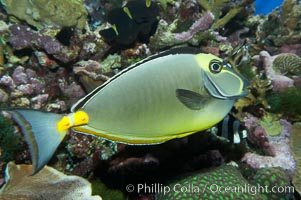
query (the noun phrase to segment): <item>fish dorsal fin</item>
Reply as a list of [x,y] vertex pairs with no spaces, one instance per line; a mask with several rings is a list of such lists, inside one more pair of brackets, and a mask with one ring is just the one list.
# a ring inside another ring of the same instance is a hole
[[119,77],[125,74],[131,70],[143,64],[152,60],[171,55],[182,54],[196,54],[200,53],[200,50],[196,48],[192,47],[178,47],[180,48],[175,48],[164,51],[150,56],[124,69],[115,75],[107,81],[98,87],[96,88],[84,97],[78,101],[72,106],[71,111],[73,112],[83,107],[86,102],[94,96],[102,89],[108,85],[110,83]]

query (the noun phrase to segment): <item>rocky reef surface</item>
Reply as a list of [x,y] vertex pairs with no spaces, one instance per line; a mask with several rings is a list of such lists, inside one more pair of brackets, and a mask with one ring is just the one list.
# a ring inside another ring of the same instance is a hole
[[[284,0],[282,5],[266,15],[254,15],[254,0],[211,0],[172,0],[144,1],[70,0],[61,1],[53,0],[26,0],[22,1],[0,0],[0,109],[15,107],[30,108],[59,113],[68,113],[72,105],[81,98],[124,68],[146,57],[167,49],[183,46],[192,46],[206,53],[211,53],[227,60],[250,81],[248,95],[235,103],[231,113],[249,135],[237,145],[215,136],[212,129],[183,138],[156,145],[146,146],[133,146],[107,141],[101,138],[80,134],[70,131],[49,163],[52,168],[45,169],[67,179],[69,174],[86,178],[90,183],[83,180],[76,190],[87,188],[88,199],[131,199],[135,200],[170,199],[215,199],[221,196],[225,199],[299,199],[301,188],[301,172],[300,153],[301,130],[300,126],[301,114],[301,3],[297,0]],[[26,169],[31,167],[30,154],[19,127],[10,120],[8,114],[4,113],[0,116],[0,182],[1,188],[0,195],[11,195],[7,190],[19,187],[7,177],[21,176],[18,167]],[[282,189],[272,193],[261,191],[253,195],[251,190],[247,192],[213,193],[210,189],[209,184],[225,188],[229,185],[249,188],[277,186]],[[130,3],[132,20],[116,21],[116,17],[128,15],[123,8]],[[23,192],[24,199],[29,197],[35,185],[30,185],[30,180],[21,179],[29,182],[28,190]],[[176,187],[179,191],[182,187],[187,192],[171,191],[167,194],[163,189],[172,189]],[[203,189],[206,184],[206,189],[202,191],[188,191],[189,187]],[[114,26],[123,31],[117,34],[114,30]]]

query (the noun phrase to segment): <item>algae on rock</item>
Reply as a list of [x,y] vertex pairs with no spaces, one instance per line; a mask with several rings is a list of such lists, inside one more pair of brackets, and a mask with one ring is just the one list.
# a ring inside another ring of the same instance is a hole
[[25,20],[27,23],[40,29],[48,25],[55,25],[63,27],[76,27],[82,29],[85,27],[87,18],[87,12],[81,0],[67,0],[63,1],[59,0],[24,0],[20,1],[10,0],[0,0],[5,7],[8,14],[16,17],[21,20]]
[[[215,21],[213,25],[213,29],[216,29],[221,28],[227,24],[229,22],[237,15],[241,12],[242,12],[245,6],[253,3],[253,0],[244,0],[240,1],[233,6],[234,5],[230,6],[231,3],[233,3],[229,0],[214,0],[210,1],[204,0],[198,0],[198,3],[207,11],[208,11],[212,12],[215,17]],[[227,7],[231,8],[225,13],[227,14],[223,14],[223,10],[226,6]]]
[[293,129],[291,139],[291,147],[293,154],[294,158],[296,161],[296,170],[292,180],[292,184],[293,184],[297,192],[301,195],[301,144],[301,124],[300,122],[293,124]]

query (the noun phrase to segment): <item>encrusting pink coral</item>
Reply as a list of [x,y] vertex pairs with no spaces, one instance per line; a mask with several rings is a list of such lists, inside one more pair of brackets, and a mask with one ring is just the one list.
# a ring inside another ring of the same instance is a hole
[[292,127],[291,123],[285,120],[281,119],[280,123],[282,127],[282,131],[280,135],[278,136],[271,136],[267,135],[269,143],[269,148],[270,154],[274,155],[273,156],[269,156],[257,155],[259,154],[249,152],[245,154],[242,160],[254,168],[277,167],[281,167],[281,168],[289,170],[290,173],[293,173],[295,169],[296,165],[295,161],[292,154],[290,146],[290,135],[292,131]]
[[197,32],[206,30],[210,28],[214,21],[214,16],[211,12],[207,11],[202,17],[192,24],[192,26],[186,31],[181,33],[177,33],[173,34],[176,39],[179,40],[183,41],[187,41],[193,37]]

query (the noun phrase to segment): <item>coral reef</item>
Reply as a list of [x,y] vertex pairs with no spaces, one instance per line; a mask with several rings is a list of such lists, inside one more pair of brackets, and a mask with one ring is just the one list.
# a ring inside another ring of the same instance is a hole
[[60,161],[56,163],[56,167],[69,174],[78,175],[84,177],[88,177],[92,173],[94,168],[102,161],[106,160],[117,152],[117,144],[103,139],[91,136],[74,133],[70,133],[67,138],[65,143],[66,154],[61,154]]
[[[259,141],[263,139],[262,135],[268,139],[264,139],[265,142],[262,142],[263,146],[260,148],[264,148],[268,156],[259,155],[255,153],[249,152],[245,154],[242,160],[247,163],[254,168],[280,167],[287,170],[292,174],[295,169],[296,164],[291,151],[290,144],[290,135],[292,131],[292,125],[288,121],[281,119],[280,123],[282,127],[282,133],[278,136],[270,136],[267,134],[262,133],[262,134],[257,134],[256,132],[249,132],[249,135],[255,134],[251,137],[258,138],[254,141]],[[265,129],[261,130],[262,131]]]
[[109,188],[103,183],[99,180],[95,180],[91,182],[92,186],[92,194],[95,195],[101,195],[104,200],[114,199],[115,200],[126,200],[125,195],[119,190]]
[[[0,79],[0,85],[4,87],[6,92],[9,94],[8,98],[4,98],[5,102],[6,103],[11,106],[27,107],[31,107],[39,109],[43,107],[45,108],[48,107],[47,111],[48,110],[58,110],[65,111],[67,108],[64,101],[64,103],[60,101],[64,95],[68,102],[72,104],[78,99],[84,96],[84,92],[80,85],[74,82],[70,76],[69,78],[64,68],[59,68],[55,73],[48,71],[44,71],[45,73],[40,72],[38,73],[32,69],[23,67],[19,65],[15,68],[11,74],[4,75]],[[50,98],[56,99],[52,103],[48,102]],[[56,77],[57,81],[54,80]]]
[[19,50],[28,48],[32,48],[41,50],[45,50],[47,54],[53,55],[53,57],[65,63],[70,62],[70,61],[75,59],[78,54],[79,49],[78,48],[69,48],[60,43],[56,38],[43,33],[46,30],[43,30],[39,32],[32,30],[29,26],[25,25],[22,25],[17,24],[10,26],[10,29],[12,33],[12,34],[9,40],[9,41],[13,48]]
[[[292,47],[296,44],[300,44],[301,38],[299,33],[301,29],[300,23],[297,19],[299,18],[300,14],[301,6],[298,0],[285,0],[280,9],[276,9],[261,21],[256,30],[256,38],[259,45],[267,50],[273,54],[276,54],[282,52],[279,50],[289,49],[286,47]],[[297,47],[296,49],[300,54],[300,47]],[[292,51],[292,49],[288,52],[284,51],[284,52],[288,53]]]
[[206,12],[203,17],[198,20],[192,24],[190,28],[188,30],[181,33],[174,33],[174,38],[183,42],[185,42],[192,38],[196,33],[200,31],[204,31],[208,29],[209,29],[213,22],[214,18],[214,17],[211,12]]
[[301,59],[298,55],[290,53],[285,53],[277,56],[273,62],[273,66],[274,70],[280,73],[287,75],[296,75],[300,76],[301,74]]
[[0,115],[0,162],[7,162],[13,159],[17,150],[20,150],[20,146],[21,136],[17,133],[15,132],[12,121],[6,118],[1,114]]
[[86,180],[80,177],[76,176],[68,176],[50,167],[46,167],[42,169],[39,173],[34,176],[30,176],[32,169],[32,165],[17,165],[11,161],[7,166],[6,172],[5,183],[2,187],[0,191],[0,198],[7,199],[14,199],[18,198],[31,199],[76,199],[99,200],[103,199],[99,196],[91,196],[92,191],[91,184]]
[[197,43],[199,43],[201,38],[205,38],[212,37],[210,32],[208,32],[208,30],[211,26],[213,23],[214,17],[211,12],[206,12],[202,17],[197,20],[189,27],[187,31],[183,31],[182,33],[176,33],[177,28],[178,24],[178,20],[177,19],[170,24],[169,24],[163,19],[160,20],[158,26],[156,33],[150,39],[150,47],[152,48],[156,47],[156,49],[161,49],[165,47],[168,47],[185,43],[186,42],[193,45],[197,45]]
[[301,118],[301,114],[300,116],[301,110],[301,89],[293,87],[283,91],[279,92],[274,92],[272,93],[267,96],[267,100],[270,106],[271,111],[275,113],[279,113],[288,118],[294,121],[300,120]]
[[[39,60],[42,66],[46,64],[49,66],[50,61],[52,66],[57,60],[61,62],[66,63],[74,62],[79,59],[90,59],[97,60],[103,57],[108,51],[110,47],[103,40],[97,31],[93,32],[88,32],[85,34],[79,36],[77,30],[60,28],[54,26],[41,29],[40,31],[36,31],[26,25],[14,24],[10,26],[11,34],[9,38],[9,41],[12,47],[16,50],[33,49],[41,51],[44,51],[47,55],[39,53],[35,55]],[[48,61],[44,60],[48,58]],[[48,57],[51,56],[51,59]]]
[[87,61],[82,60],[74,64],[73,68],[73,72],[79,76],[80,78],[80,80],[84,87],[87,92],[90,92],[98,86],[100,85],[109,79],[110,77],[107,76],[103,74],[104,72],[103,73],[104,70],[102,66],[99,62],[91,60],[87,60]]
[[40,29],[49,25],[55,25],[63,27],[76,27],[82,29],[85,27],[87,18],[87,12],[83,6],[82,1],[78,0],[68,0],[63,2],[58,0],[44,1],[46,0],[26,0],[18,2],[11,0],[2,0],[1,2],[3,3],[8,14],[17,17],[18,19],[26,21],[27,23]]
[[282,191],[276,192],[271,192],[271,190],[267,191],[261,191],[262,200],[263,199],[270,199],[268,200],[277,199],[290,199],[292,198],[293,188],[287,186],[290,186],[290,180],[286,173],[283,169],[274,167],[274,168],[261,169],[257,170],[255,174],[250,181],[252,184],[262,186],[266,186],[270,189],[272,188],[270,187],[287,188]]
[[261,119],[259,122],[259,123],[264,129],[268,135],[272,136],[276,136],[281,134],[282,128],[278,117],[272,114],[268,113],[266,113]]
[[267,109],[270,107],[268,103],[266,98],[267,92],[268,91],[272,89],[271,82],[269,79],[263,79],[258,75],[257,75],[250,81],[250,85],[248,88],[248,95],[244,98],[242,98],[237,101],[236,102],[234,106],[238,111],[240,113],[242,113],[242,109],[246,107],[251,106],[261,105],[265,108]]
[[268,52],[264,51],[263,51],[261,52],[260,53],[260,58],[262,61],[266,76],[272,81],[272,90],[276,92],[281,91],[294,86],[294,81],[290,78],[286,76],[279,74],[276,73],[273,68],[273,62],[277,56],[270,56]]
[[[195,172],[192,174],[173,181],[166,186],[172,191],[163,191],[156,195],[157,199],[264,199],[277,200],[281,198],[288,199],[292,196],[292,191],[288,191],[283,193],[278,192],[270,192],[273,186],[285,187],[290,185],[289,181],[284,171],[272,168],[259,171],[254,176],[252,183],[245,179],[239,171],[234,166],[221,166],[221,167],[210,169],[204,172]],[[267,192],[265,193],[264,189],[260,190],[259,186],[263,188],[268,188]]]
[[248,10],[248,5],[252,4],[254,0],[244,0],[234,3],[236,4],[231,4],[231,1],[227,0],[220,1],[218,0],[207,1],[205,0],[198,0],[198,2],[205,10],[210,11],[212,12],[215,17],[215,21],[212,28],[216,29],[221,28],[231,21],[235,16],[244,11]]

